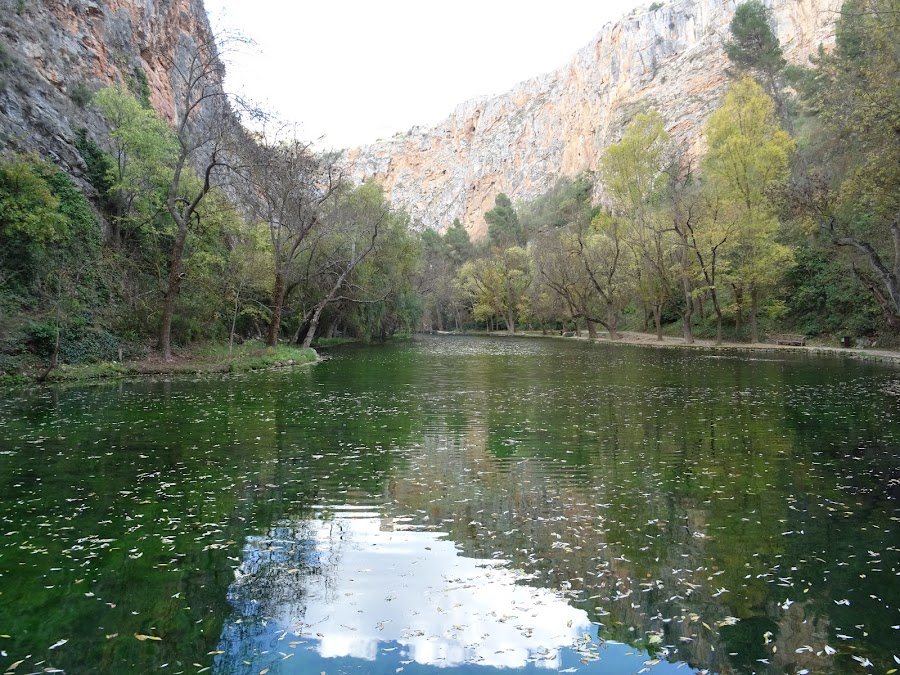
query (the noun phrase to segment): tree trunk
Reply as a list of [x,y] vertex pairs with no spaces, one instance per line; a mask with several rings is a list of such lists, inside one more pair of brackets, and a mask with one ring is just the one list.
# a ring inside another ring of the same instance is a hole
[[596,339],[598,336],[596,329],[595,323],[589,319],[586,320],[588,332],[588,337],[591,339]]
[[175,307],[182,279],[181,270],[185,245],[188,232],[187,224],[179,227],[172,254],[168,280],[168,286],[164,296],[163,309],[160,326],[158,349],[166,361],[171,360],[171,330]]
[[322,302],[317,306],[310,321],[308,330],[304,339],[302,346],[305,348],[309,348],[315,336],[322,311],[327,303]]
[[757,288],[753,287],[750,292],[751,298],[750,320],[751,330],[751,343],[759,343],[758,324],[757,318],[758,312],[758,308],[759,292]]
[[39,376],[37,381],[42,383],[45,382],[50,373],[58,364],[61,338],[59,298],[57,300],[57,309],[56,324],[54,349],[47,367],[41,375]]
[[241,290],[239,286],[236,292],[232,319],[229,338],[228,358],[231,359],[233,350],[234,336],[240,303],[240,294]]
[[329,325],[328,329],[325,331],[325,335],[329,338],[334,338],[337,333],[337,327],[341,316],[336,316]]
[[722,313],[715,290],[711,290],[710,294],[712,302],[717,319],[717,332],[716,345],[722,345]]
[[610,340],[616,340],[620,337],[617,331],[617,320],[615,308],[610,304],[607,305],[607,324]]
[[693,311],[693,300],[691,296],[690,283],[687,278],[683,278],[683,287],[685,307],[682,317],[683,336],[686,344],[693,344],[692,324],[691,324]]
[[735,300],[736,311],[735,312],[735,328],[738,339],[740,339],[743,326],[743,287],[738,285],[733,285]]
[[662,342],[663,338],[662,334],[661,317],[661,304],[655,304],[653,309],[657,340]]
[[277,346],[286,290],[286,280],[282,271],[277,271],[275,275],[275,283],[272,298],[272,315],[266,340],[267,346],[272,347]]
[[515,335],[515,317],[514,312],[510,311],[506,318],[507,328],[507,335]]

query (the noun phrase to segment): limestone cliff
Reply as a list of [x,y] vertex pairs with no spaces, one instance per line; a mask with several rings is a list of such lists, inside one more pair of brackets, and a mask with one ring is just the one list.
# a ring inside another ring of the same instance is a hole
[[83,173],[84,165],[73,144],[75,129],[84,127],[96,133],[102,130],[102,119],[85,104],[89,92],[118,82],[140,96],[146,96],[154,108],[171,122],[175,113],[172,73],[168,69],[179,49],[194,40],[209,40],[210,30],[202,0],[43,0],[39,2],[19,0],[0,0],[0,142],[5,149],[35,153],[50,159],[77,179]]
[[[571,63],[553,72],[524,82],[499,97],[473,99],[458,106],[445,121],[433,128],[416,128],[387,140],[345,153],[347,170],[357,183],[373,176],[382,183],[390,200],[430,227],[443,229],[457,216],[476,238],[485,232],[484,212],[492,207],[496,194],[503,191],[515,199],[529,199],[550,187],[559,176],[597,170],[604,148],[620,139],[624,125],[639,111],[653,107],[663,113],[671,133],[695,152],[701,147],[704,119],[719,101],[725,85],[727,59],[722,48],[736,4],[735,0],[673,0],[653,10],[637,10],[620,21],[606,25],[589,45],[577,52]],[[776,29],[789,60],[802,63],[820,44],[831,41],[840,0],[772,0]]]

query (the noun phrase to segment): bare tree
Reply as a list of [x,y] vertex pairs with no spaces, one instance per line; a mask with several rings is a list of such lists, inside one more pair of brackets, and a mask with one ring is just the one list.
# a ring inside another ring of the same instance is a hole
[[311,240],[305,263],[305,286],[307,293],[316,298],[306,308],[292,340],[297,343],[302,332],[306,330],[302,345],[308,348],[314,339],[324,310],[331,303],[342,301],[359,302],[364,300],[342,294],[351,282],[353,273],[366,258],[375,251],[379,234],[390,214],[389,205],[384,201],[378,185],[366,184],[353,191],[342,190],[336,195],[327,212],[322,214],[322,227],[317,230]]
[[310,235],[322,224],[323,206],[340,184],[340,173],[335,166],[334,157],[317,155],[313,152],[309,143],[299,140],[294,127],[282,124],[272,129],[265,128],[259,133],[246,136],[240,150],[243,157],[242,179],[240,188],[253,219],[268,227],[272,249],[274,277],[271,305],[272,313],[266,340],[268,346],[275,346],[278,342],[285,300],[302,279],[302,271],[298,269],[298,262],[316,243]]
[[[236,122],[229,99],[222,86],[224,68],[219,57],[220,46],[215,37],[211,35],[198,40],[183,36],[167,63],[171,71],[176,105],[174,128],[176,143],[176,155],[166,197],[166,207],[175,224],[176,229],[169,256],[167,281],[159,330],[159,350],[165,359],[171,358],[171,327],[180,288],[185,275],[183,262],[190,232],[198,226],[200,218],[198,207],[215,185],[215,179],[229,167],[223,156],[223,147],[228,133]],[[199,175],[200,181],[190,180],[195,169]]]

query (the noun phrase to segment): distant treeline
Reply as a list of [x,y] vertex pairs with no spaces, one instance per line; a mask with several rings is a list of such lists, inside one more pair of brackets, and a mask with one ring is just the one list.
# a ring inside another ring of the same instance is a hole
[[900,73],[897,46],[900,11],[898,0],[854,0],[845,4],[837,24],[835,49],[819,51],[807,68],[787,65],[771,25],[770,10],[756,0],[738,5],[727,46],[732,82],[719,108],[706,120],[706,156],[693,159],[669,137],[661,113],[647,109],[629,122],[621,140],[603,154],[599,174],[560,180],[552,190],[532,201],[515,205],[502,193],[486,216],[489,236],[479,247],[469,245],[457,222],[441,237],[431,234],[424,240],[428,265],[439,277],[427,308],[434,328],[460,328],[473,319],[482,327],[512,331],[518,326],[595,331],[599,325],[614,338],[623,328],[680,334],[757,341],[786,329],[810,335],[876,336],[896,342],[900,328]]
[[897,47],[899,0],[853,0],[842,7],[834,50],[821,50],[806,68],[786,64],[766,7],[755,0],[738,5],[727,46],[732,84],[705,126],[707,154],[693,159],[668,136],[662,114],[651,109],[637,114],[603,156],[599,174],[562,179],[551,191],[527,203],[514,204],[502,193],[486,216],[488,235],[474,243],[457,220],[441,234],[414,226],[406,214],[390,206],[376,183],[353,186],[340,174],[336,157],[315,152],[287,126],[238,105],[220,88],[219,45],[198,43],[190,57],[173,62],[179,114],[168,126],[143,98],[116,86],[80,95],[105,118],[109,133],[96,138],[83,131],[76,136],[92,189],[89,200],[66,175],[39,157],[6,155],[0,161],[0,373],[15,371],[35,355],[51,365],[133,357],[155,348],[167,359],[177,347],[200,341],[253,338],[310,345],[319,336],[383,339],[403,330],[480,328],[605,329],[613,337],[628,329],[753,340],[783,329],[810,334],[896,337],[900,328],[900,72]]

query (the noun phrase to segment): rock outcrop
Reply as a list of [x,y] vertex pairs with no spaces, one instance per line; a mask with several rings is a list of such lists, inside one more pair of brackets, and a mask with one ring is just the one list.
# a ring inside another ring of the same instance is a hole
[[[529,199],[551,187],[559,176],[597,170],[604,149],[620,139],[624,125],[640,111],[654,107],[664,115],[671,134],[696,154],[701,148],[704,119],[718,103],[727,81],[727,59],[722,48],[736,4],[735,0],[674,0],[648,10],[637,10],[618,22],[609,24],[563,68],[521,83],[500,97],[472,99],[458,106],[445,121],[433,128],[416,128],[385,141],[345,152],[347,171],[357,183],[373,177],[383,184],[388,198],[428,227],[443,229],[458,217],[475,238],[485,233],[484,211],[492,209],[496,195],[503,191],[515,199]],[[830,43],[841,0],[772,0],[776,29],[789,60],[803,63],[820,43]]]
[[[103,129],[103,119],[86,104],[91,92],[110,84],[119,83],[147,100],[166,119],[173,122],[176,110],[171,65],[185,47],[196,41],[208,41],[212,35],[202,0],[43,0],[39,3],[21,0],[0,0],[0,142],[5,149],[36,154],[50,160],[78,180],[86,168],[74,145],[75,129],[85,128],[99,137]],[[89,193],[86,181],[79,181]]]

